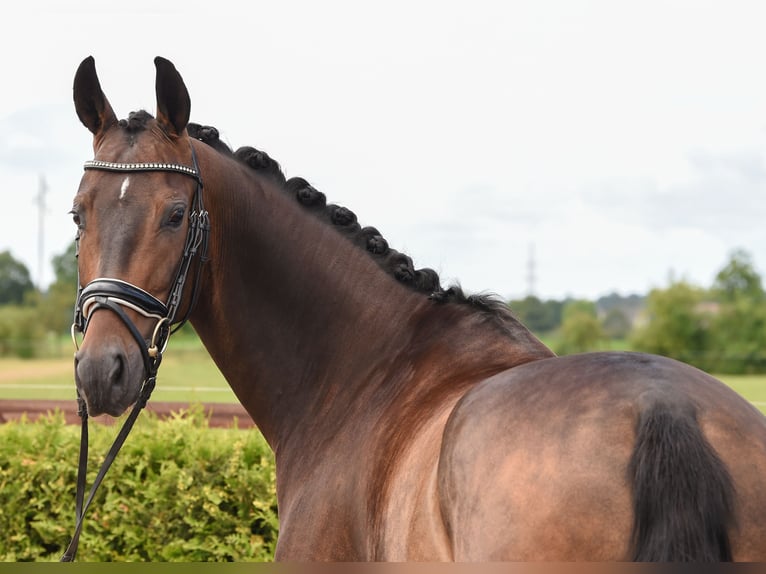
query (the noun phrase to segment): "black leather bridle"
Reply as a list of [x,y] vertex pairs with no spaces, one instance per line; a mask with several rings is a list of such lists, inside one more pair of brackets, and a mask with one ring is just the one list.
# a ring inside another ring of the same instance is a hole
[[[122,280],[111,278],[96,278],[85,286],[79,285],[71,336],[78,348],[76,333],[85,334],[94,311],[108,309],[117,315],[127,327],[140,349],[144,365],[144,379],[136,402],[106,456],[85,501],[85,482],[87,470],[88,436],[88,414],[85,401],[77,391],[78,413],[81,418],[81,437],[75,506],[76,524],[72,539],[60,561],[72,562],[76,554],[85,513],[94,498],[96,491],[132,428],[139,413],[146,405],[155,386],[157,373],[170,335],[185,324],[198,298],[202,264],[207,260],[207,248],[210,225],[208,213],[204,208],[202,193],[203,186],[195,151],[191,146],[192,166],[170,163],[119,163],[94,160],[85,162],[84,169],[117,172],[149,172],[156,171],[180,173],[195,179],[197,184],[190,211],[187,235],[181,259],[168,300],[165,304],[144,289]],[[157,322],[151,339],[147,342],[126,312],[125,307]],[[177,319],[191,264],[198,255],[199,261],[189,304],[183,316]],[[79,255],[79,235],[76,251]]]

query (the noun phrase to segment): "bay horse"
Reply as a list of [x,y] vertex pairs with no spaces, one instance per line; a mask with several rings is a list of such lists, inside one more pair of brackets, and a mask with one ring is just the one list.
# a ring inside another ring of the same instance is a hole
[[[674,360],[645,354],[606,352],[557,357],[523,326],[497,297],[466,295],[459,287],[443,288],[435,271],[414,268],[410,258],[390,248],[376,228],[362,227],[349,209],[326,203],[325,196],[301,178],[286,179],[275,160],[250,146],[232,152],[212,127],[190,123],[190,98],[183,80],[171,62],[156,58],[156,117],[140,110],[119,121],[101,88],[92,56],[81,63],[73,82],[76,113],[93,135],[94,160],[88,161],[71,210],[79,233],[80,311],[87,330],[75,359],[76,386],[91,414],[118,416],[137,400],[159,324],[171,321],[161,312],[172,305],[192,322],[204,345],[276,455],[280,533],[275,558],[280,560],[473,561],[671,561],[766,560],[766,419],[744,399],[711,376]],[[189,256],[189,230],[204,214],[209,221],[206,256]]]

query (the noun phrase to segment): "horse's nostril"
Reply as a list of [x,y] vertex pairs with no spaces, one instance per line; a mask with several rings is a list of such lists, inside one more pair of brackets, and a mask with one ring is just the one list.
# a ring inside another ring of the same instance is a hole
[[120,384],[122,380],[122,376],[124,369],[124,359],[121,353],[118,352],[113,355],[113,364],[108,374],[108,379],[110,383],[115,384]]

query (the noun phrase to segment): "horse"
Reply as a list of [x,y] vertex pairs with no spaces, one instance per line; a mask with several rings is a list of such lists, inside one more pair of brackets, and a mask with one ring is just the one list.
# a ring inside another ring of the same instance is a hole
[[[190,95],[173,63],[156,57],[156,115],[140,110],[119,121],[102,89],[92,56],[80,64],[74,79],[74,103],[78,117],[93,135],[94,159],[87,162],[71,211],[78,229],[79,309],[85,333],[75,357],[75,385],[91,415],[118,416],[139,399],[148,361],[167,340],[156,335],[186,317],[275,454],[280,532],[274,558],[293,561],[766,561],[766,419],[751,404],[710,375],[670,358],[628,352],[600,352],[558,357],[534,336],[496,295],[467,295],[459,286],[443,287],[432,269],[415,269],[410,257],[393,249],[375,227],[362,227],[350,209],[327,203],[325,195],[302,178],[286,179],[278,163],[256,147],[228,148],[213,127],[190,122]],[[204,235],[207,250],[196,249]]]

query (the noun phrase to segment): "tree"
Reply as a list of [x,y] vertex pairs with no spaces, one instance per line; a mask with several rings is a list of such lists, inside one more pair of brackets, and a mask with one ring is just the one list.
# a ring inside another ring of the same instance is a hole
[[766,368],[766,295],[763,289],[761,277],[755,269],[750,256],[746,251],[740,249],[733,251],[728,262],[717,275],[711,292],[718,305],[711,322],[711,369],[717,372],[740,373],[763,372]]
[[0,305],[14,304],[18,305],[22,303],[28,293],[34,290],[34,286],[31,280],[30,274],[26,266],[20,261],[14,258],[8,250],[0,252]]
[[32,283],[29,272],[25,265],[13,257],[9,251],[5,251],[0,254],[0,321],[0,355],[14,355],[26,358],[33,357],[36,353],[36,343],[40,336],[40,330],[36,317],[36,310],[32,305],[37,293]]
[[606,337],[615,340],[623,340],[628,337],[632,329],[635,318],[642,313],[646,305],[645,296],[634,294],[623,296],[615,292],[601,297],[596,301],[596,306]]
[[567,303],[563,310],[563,318],[560,331],[560,337],[556,350],[560,355],[597,350],[599,343],[605,338],[597,316],[595,304],[589,301],[575,300]]
[[23,358],[33,358],[40,352],[39,344],[44,338],[44,331],[37,318],[37,309],[31,306],[5,305],[0,310],[0,356],[17,356]]
[[625,312],[620,309],[615,307],[610,309],[603,318],[602,322],[602,326],[605,336],[614,340],[625,339],[629,334],[631,330],[631,323]]
[[54,284],[60,284],[64,285],[68,288],[76,287],[78,276],[78,272],[77,259],[75,255],[76,251],[76,245],[73,241],[62,254],[57,255],[52,258],[52,266],[54,270],[55,278]]
[[77,292],[77,260],[75,256],[75,244],[73,241],[62,253],[51,258],[55,276],[55,280],[50,286],[46,294],[40,298],[39,304],[40,318],[42,324],[46,330],[58,333],[63,333],[68,331],[72,323],[74,305]]
[[706,367],[713,372],[740,374],[766,372],[766,303],[762,300],[747,298],[741,298],[731,303],[721,304],[716,314],[712,318],[710,328],[710,340],[709,363]]
[[557,328],[561,323],[562,310],[563,304],[560,302],[551,300],[543,302],[538,298],[534,296],[529,296],[523,299],[511,301],[509,305],[514,313],[524,325],[532,331],[538,333],[547,333]]
[[750,254],[742,249],[737,249],[731,253],[729,261],[718,273],[713,285],[712,292],[715,298],[722,303],[733,303],[740,299],[763,300],[765,296],[760,275],[755,271]]
[[704,366],[705,354],[709,346],[709,334],[707,327],[710,322],[709,316],[700,306],[705,292],[683,281],[671,284],[667,289],[655,289],[650,292],[647,301],[647,323],[635,332],[632,342],[636,350],[668,356],[700,366]]

